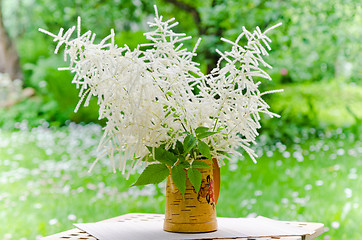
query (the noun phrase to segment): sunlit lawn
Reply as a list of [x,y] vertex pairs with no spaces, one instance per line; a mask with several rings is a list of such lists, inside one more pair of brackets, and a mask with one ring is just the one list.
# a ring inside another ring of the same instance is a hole
[[[137,177],[133,176],[127,181],[118,174],[111,174],[106,161],[96,165],[95,169],[90,175],[87,171],[95,157],[97,144],[102,133],[100,127],[96,125],[81,126],[71,125],[56,131],[41,127],[35,129],[10,132],[0,131],[0,239],[34,239],[71,228],[74,222],[91,222],[131,212],[163,213],[164,204],[163,185],[159,187],[149,186],[142,188],[127,188]],[[317,139],[298,139],[292,144],[285,145],[277,141],[273,146],[261,143],[257,150],[260,156],[256,165],[248,158],[241,161],[233,161],[222,168],[222,188],[218,206],[218,215],[228,217],[252,217],[257,215],[284,220],[322,222],[330,230],[318,239],[360,239],[362,224],[362,178],[360,174],[362,170],[362,144],[350,134],[347,136],[338,131],[322,135]]]

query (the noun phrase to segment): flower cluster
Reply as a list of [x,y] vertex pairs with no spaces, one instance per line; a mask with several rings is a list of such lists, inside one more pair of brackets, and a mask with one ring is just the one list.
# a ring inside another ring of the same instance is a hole
[[[257,89],[261,82],[255,82],[254,77],[271,79],[269,75],[259,67],[260,63],[265,67],[271,68],[261,57],[268,54],[270,40],[265,34],[277,25],[263,32],[258,28],[252,33],[244,29],[235,42],[223,39],[222,40],[232,45],[229,52],[217,51],[221,56],[217,67],[208,75],[204,75],[200,70],[197,63],[193,61],[200,38],[192,51],[185,49],[182,42],[191,38],[182,33],[176,33],[171,29],[178,24],[174,19],[164,21],[155,8],[156,14],[153,22],[148,23],[154,30],[144,34],[151,43],[140,45],[132,51],[128,46],[118,47],[114,41],[114,31],[99,43],[95,43],[95,34],[90,31],[80,35],[80,17],[78,20],[77,37],[71,40],[71,36],[77,27],[73,27],[64,33],[62,28],[57,35],[41,29],[41,31],[53,37],[58,43],[55,54],[64,43],[64,60],[70,59],[69,67],[60,69],[76,73],[73,80],[79,90],[80,99],[75,112],[84,101],[84,106],[88,105],[91,96],[98,96],[99,118],[107,118],[107,123],[104,129],[104,135],[99,145],[100,157],[105,154],[109,155],[114,171],[118,168],[124,173],[143,163],[152,150],[162,145],[166,150],[174,148],[177,142],[184,142],[185,134],[196,135],[196,129],[205,128],[209,134],[204,138],[211,156],[216,157],[222,166],[222,157],[241,154],[239,148],[243,148],[254,160],[255,154],[249,146],[254,143],[260,127],[259,120],[259,113],[264,113],[272,117],[277,115],[270,113],[268,104],[262,99],[262,95],[276,91],[261,92]],[[187,155],[186,159],[191,162],[199,157],[196,151]],[[239,43],[243,38],[248,43],[243,47]]]

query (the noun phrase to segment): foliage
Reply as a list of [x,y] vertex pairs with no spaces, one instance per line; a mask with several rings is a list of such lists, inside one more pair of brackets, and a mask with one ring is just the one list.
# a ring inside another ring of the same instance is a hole
[[50,101],[54,101],[55,109],[53,110],[60,115],[55,117],[60,123],[64,123],[67,119],[76,122],[84,121],[87,122],[97,122],[98,117],[97,112],[98,108],[95,101],[90,102],[89,108],[83,108],[76,115],[73,110],[78,97],[78,93],[71,82],[73,76],[69,73],[64,71],[57,71],[56,67],[62,64],[62,59],[56,56],[52,56],[48,58],[40,58],[36,64],[33,65],[27,64],[28,69],[32,71],[32,74],[29,80],[28,84],[32,87],[37,90],[37,92],[43,96],[47,96]]
[[[356,82],[362,77],[359,66],[362,50],[360,42],[362,35],[360,24],[362,20],[362,11],[359,0],[344,1],[340,0],[329,1],[325,0],[316,2],[304,0],[283,1],[279,0],[267,1],[252,0],[240,1],[227,0],[213,1],[164,1],[168,2],[180,2],[194,11],[189,11],[190,20],[197,12],[200,20],[195,22],[196,26],[191,24],[181,25],[182,28],[188,28],[187,31],[202,26],[198,31],[204,40],[200,47],[201,56],[204,61],[214,57],[215,53],[209,50],[216,48],[224,50],[225,46],[219,39],[220,35],[230,39],[236,38],[241,25],[249,28],[256,25],[265,28],[279,22],[284,22],[274,39],[277,47],[271,53],[271,65],[278,66],[274,74],[279,74],[282,68],[287,69],[287,76],[284,80],[293,82],[310,81],[317,81],[341,77]],[[175,4],[175,9],[180,8]]]
[[72,75],[67,72],[60,72],[55,69],[61,62],[63,60],[53,56],[48,58],[40,58],[36,64],[32,64],[28,63],[26,66],[28,70],[32,72],[31,76],[27,81],[27,86],[35,89],[37,95],[28,99],[24,99],[19,103],[9,108],[0,108],[0,111],[4,113],[0,115],[0,125],[3,127],[10,128],[14,127],[16,122],[21,122],[25,120],[30,127],[35,127],[45,121],[50,123],[55,126],[60,126],[69,120],[76,122],[95,122],[102,123],[96,119],[98,119],[97,111],[98,107],[95,101],[91,101],[89,108],[82,108],[76,115],[73,110],[75,103],[78,98],[77,92],[71,84]]
[[348,129],[358,136],[362,129],[360,122],[362,118],[362,110],[361,112],[362,99],[361,94],[362,90],[361,86],[352,83],[348,84],[343,81],[336,80],[332,82],[325,82],[302,84],[295,84],[281,85],[286,90],[282,93],[268,96],[268,101],[271,107],[277,113],[281,115],[280,121],[276,121],[267,118],[262,119],[263,133],[269,135],[271,139],[283,139],[283,141],[290,140],[302,136],[305,129],[312,128],[316,129],[310,137],[318,137],[317,130],[343,128]]
[[70,28],[79,16],[84,18],[83,26],[88,29],[93,27],[99,35],[104,37],[108,34],[108,30],[104,26],[110,27],[122,31],[137,31],[143,27],[143,21],[147,14],[153,10],[153,3],[148,1],[137,1],[121,0],[117,1],[109,0],[102,1],[96,0],[85,1],[61,0],[52,0],[20,1],[4,0],[4,22],[11,36],[15,39],[32,36],[36,36],[39,34],[35,31],[39,26],[53,31],[57,30],[59,25]]
[[[135,1],[126,0],[114,1],[109,0],[103,1],[96,0],[88,1],[56,1],[42,0],[34,2],[30,1],[14,1],[6,0],[4,4],[4,22],[12,36],[18,41],[29,40],[39,37],[34,30],[39,26],[52,32],[57,30],[59,25],[69,28],[79,15],[83,18],[83,29],[92,29],[104,38],[108,33],[107,28],[114,28],[116,32],[120,31],[131,32],[143,31],[146,27],[146,20],[152,12],[152,6],[157,3],[164,12],[166,17],[174,16],[183,20],[176,30],[180,32],[188,32],[194,35],[198,34],[204,39],[200,46],[198,62],[210,63],[217,55],[212,49],[225,50],[225,45],[220,39],[220,35],[230,39],[236,38],[240,30],[240,26],[252,27],[258,25],[265,28],[281,21],[285,23],[275,38],[277,48],[272,52],[271,65],[280,66],[274,73],[279,73],[281,68],[288,69],[289,81],[318,81],[322,79],[330,79],[334,77],[342,77],[356,81],[361,78],[361,72],[358,67],[358,63],[361,58],[361,48],[360,39],[362,34],[359,25],[361,21],[361,9],[357,0],[344,1],[340,0],[314,2],[305,0],[282,1],[278,0],[269,1],[249,0],[244,1],[222,0],[193,1],[185,0],[169,1],[147,1],[143,0]],[[33,45],[44,46],[39,43],[34,41]],[[137,44],[143,39],[136,39]]]
[[209,165],[197,158],[189,162],[187,159],[188,156],[199,156],[199,158],[203,158],[212,159],[209,146],[202,140],[206,135],[210,136],[218,132],[209,132],[207,127],[200,127],[194,132],[199,133],[195,136],[188,132],[183,142],[177,141],[174,148],[166,149],[164,144],[156,148],[148,147],[150,153],[144,157],[142,161],[157,161],[161,164],[152,164],[147,166],[134,185],[158,184],[164,180],[171,174],[172,179],[176,186],[180,191],[183,196],[186,189],[186,172],[197,194],[201,185],[201,172],[197,169],[204,168],[210,168]]
[[[143,28],[140,19],[147,15],[146,6],[141,8],[129,1],[120,1],[116,3],[112,1],[87,1],[83,2],[71,1],[53,1],[43,0],[34,2],[30,1],[8,1],[4,0],[3,7],[4,21],[8,31],[16,43],[19,52],[24,78],[24,87],[33,87],[36,91],[36,98],[28,99],[29,103],[21,102],[10,109],[0,109],[3,113],[0,117],[1,127],[13,128],[17,122],[25,121],[31,126],[36,126],[40,123],[46,121],[54,125],[64,125],[67,120],[78,122],[99,122],[97,114],[98,108],[94,100],[90,101],[90,107],[80,109],[76,115],[73,111],[77,94],[70,82],[71,74],[64,72],[60,73],[55,70],[61,62],[60,58],[51,56],[51,50],[48,46],[48,42],[43,35],[39,34],[36,30],[39,26],[46,26],[50,29],[58,28],[58,23],[62,23],[66,26],[71,26],[78,15],[88,14],[82,25],[94,27],[100,35],[105,34],[106,29],[97,23],[101,21],[108,26],[112,26],[122,32],[114,41],[120,44],[128,43],[131,48],[135,47],[143,36],[138,30]],[[48,113],[44,113],[43,109],[47,109]],[[114,11],[118,7],[121,11]],[[54,109],[49,109],[50,105]]]
[[22,123],[28,126],[33,127],[41,125],[45,122],[45,119],[52,120],[51,124],[56,126],[61,124],[54,119],[57,114],[54,101],[46,102],[44,98],[33,97],[25,101],[21,101],[21,102],[9,108],[0,108],[0,125],[2,129],[13,129],[18,127]]

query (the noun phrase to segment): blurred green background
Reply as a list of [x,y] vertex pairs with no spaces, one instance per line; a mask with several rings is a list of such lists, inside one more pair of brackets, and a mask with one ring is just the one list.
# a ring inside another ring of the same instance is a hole
[[256,166],[250,159],[237,159],[222,168],[222,190],[217,215],[229,217],[262,215],[276,219],[323,222],[329,231],[317,239],[360,239],[362,226],[362,195],[361,191],[362,145],[360,141],[362,133],[362,73],[360,65],[362,61],[362,6],[359,0],[322,0],[318,1],[300,0],[282,1],[244,0],[165,0],[161,1],[149,0],[1,0],[0,64],[12,45],[15,49],[8,56],[19,61],[17,74],[0,74],[0,239],[35,239],[71,228],[74,222],[90,222],[130,212],[163,212],[164,186],[137,188],[128,188],[136,176],[127,181],[118,174],[111,174],[106,160],[97,167],[94,173],[88,174],[87,169],[93,160],[104,122],[98,119],[98,110],[95,98],[87,108],[81,107],[78,113],[73,112],[78,100],[77,88],[71,83],[72,73],[56,70],[65,65],[62,54],[53,55],[55,45],[50,37],[38,32],[39,27],[57,34],[60,27],[68,28],[76,24],[77,15],[82,17],[82,31],[93,30],[99,40],[110,33],[110,29],[114,27],[117,45],[127,44],[131,48],[147,41],[142,34],[148,30],[147,22],[154,17],[153,5],[157,4],[159,13],[166,18],[175,17],[180,23],[174,30],[194,37],[186,47],[191,49],[198,38],[203,38],[196,58],[205,74],[214,67],[218,57],[214,49],[227,50],[228,46],[219,40],[221,36],[234,41],[244,25],[250,31],[259,25],[262,30],[280,22],[284,24],[270,34],[272,51],[265,60],[274,67],[269,72],[274,81],[263,84],[263,90],[283,88],[286,92],[267,96],[272,111],[282,115],[280,119],[263,118],[257,150],[260,157]]

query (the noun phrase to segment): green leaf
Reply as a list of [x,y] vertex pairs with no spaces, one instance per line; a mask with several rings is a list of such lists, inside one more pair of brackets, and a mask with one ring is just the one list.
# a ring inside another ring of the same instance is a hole
[[143,157],[141,161],[147,161],[149,156],[150,155],[147,155]]
[[190,168],[187,172],[188,177],[192,185],[193,185],[196,192],[197,193],[199,192],[201,185],[202,177],[200,171],[198,169]]
[[199,127],[195,130],[196,135],[197,134],[203,133],[209,130],[209,128],[201,126]]
[[170,175],[170,172],[168,168],[165,164],[149,164],[144,170],[141,174],[136,182],[132,185],[130,186],[135,186],[151,184],[157,184],[161,182],[165,179]]
[[179,165],[177,165],[173,167],[171,173],[172,179],[176,186],[180,191],[182,195],[183,196],[184,196],[186,189],[186,175],[185,171],[183,167]]
[[184,147],[184,153],[182,154],[186,154],[188,153],[196,146],[197,140],[193,135],[189,134],[184,140],[183,149]]
[[184,150],[182,142],[181,142],[178,140],[177,139],[176,145],[177,146],[175,146],[177,151],[178,151],[179,154],[183,154]]
[[151,154],[153,151],[153,149],[152,151],[153,147],[147,146],[146,147],[149,151]]
[[208,164],[203,161],[202,161],[197,160],[193,162],[191,166],[193,168],[211,168]]
[[227,155],[229,153],[225,151],[216,151],[219,153],[223,155]]
[[200,153],[204,156],[209,159],[212,159],[212,157],[210,153],[210,149],[208,145],[204,142],[200,140],[198,140],[198,147],[200,151]]
[[157,148],[155,148],[155,158],[156,160],[169,166],[173,166],[176,161],[177,161],[177,156],[172,153],[168,151],[167,151],[161,147]]
[[195,136],[199,139],[202,139],[208,137],[217,133],[218,132],[204,132],[202,133],[196,135],[198,136]]
[[190,163],[186,161],[183,161],[178,164],[179,165],[181,166],[185,169],[190,167]]
[[178,155],[177,158],[178,156],[178,161],[181,162],[185,162],[186,160],[185,156],[183,155]]
[[150,154],[146,155],[144,158],[143,157],[141,161],[148,162],[153,162],[154,160],[152,156],[152,154]]

